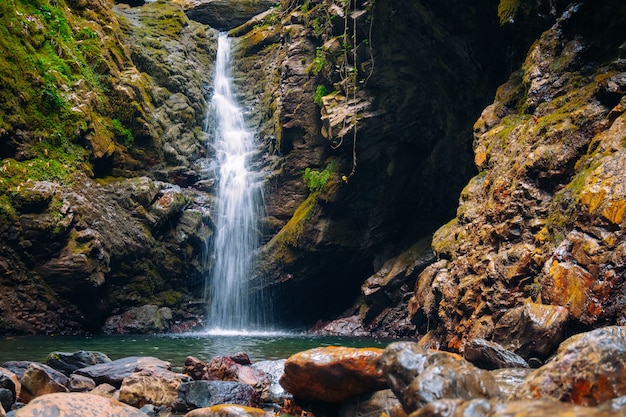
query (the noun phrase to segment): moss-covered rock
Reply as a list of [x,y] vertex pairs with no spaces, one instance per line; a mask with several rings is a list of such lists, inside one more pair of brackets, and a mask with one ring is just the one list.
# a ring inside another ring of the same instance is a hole
[[[568,9],[531,48],[521,70],[499,89],[494,104],[486,108],[474,127],[475,161],[482,171],[462,192],[456,219],[435,233],[433,245],[437,254],[451,260],[422,278],[434,277],[432,299],[438,300],[435,308],[415,300],[412,313],[415,320],[428,315],[432,339],[452,349],[462,349],[467,338],[478,332],[492,333],[481,324],[484,317],[496,323],[505,311],[530,300],[566,307],[572,320],[572,328],[624,322],[624,305],[618,296],[624,289],[618,278],[623,268],[621,257],[615,255],[621,246],[624,217],[622,177],[623,149],[623,109],[619,103],[622,97],[623,71],[621,44],[626,37],[624,30],[611,42],[602,42],[617,20],[626,21],[626,8],[616,2],[604,9],[585,3]],[[595,26],[610,9],[607,27]]]

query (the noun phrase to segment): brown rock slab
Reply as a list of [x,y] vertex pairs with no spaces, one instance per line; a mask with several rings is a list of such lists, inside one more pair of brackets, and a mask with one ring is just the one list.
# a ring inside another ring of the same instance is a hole
[[626,326],[612,326],[576,335],[563,342],[558,349],[556,357],[530,374],[522,385],[513,394],[514,399],[526,399],[550,397],[566,402],[589,406],[597,405],[612,399],[626,395]]
[[146,417],[147,415],[135,408],[113,399],[109,399],[94,395],[82,393],[58,393],[52,394],[44,395],[35,399],[25,406],[17,411],[15,417],[74,417],[78,416],[101,417]]
[[27,368],[21,380],[22,386],[22,401],[27,402],[36,397],[46,394],[64,392],[68,392],[69,379],[63,374],[44,364],[33,362]]
[[387,384],[381,371],[376,367],[383,350],[378,348],[362,348],[334,347],[330,346],[317,348],[297,353],[289,358],[285,364],[284,373],[279,382],[286,390],[298,398],[319,400],[329,402],[341,402],[351,397],[365,393],[387,388]]
[[162,369],[147,369],[132,374],[125,378],[122,383],[119,394],[119,400],[124,403],[140,408],[147,404],[152,404],[156,406],[171,406],[178,396],[178,388],[183,381],[189,380],[189,376]]
[[209,407],[201,408],[193,410],[183,416],[185,417],[268,417],[271,415],[263,410],[258,408],[232,404],[222,404]]

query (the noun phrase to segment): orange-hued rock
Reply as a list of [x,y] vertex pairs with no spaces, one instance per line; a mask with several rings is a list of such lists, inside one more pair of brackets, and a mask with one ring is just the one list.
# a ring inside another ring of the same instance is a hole
[[377,369],[377,363],[383,350],[378,348],[362,348],[334,347],[321,347],[301,352],[290,357],[285,363],[284,374],[280,379],[280,384],[289,392],[298,398],[313,399],[331,402],[341,402],[353,396],[386,388],[387,384],[381,371]]
[[135,408],[113,399],[82,393],[58,393],[44,395],[35,399],[25,406],[17,411],[16,416],[17,417],[53,416],[58,417],[87,416],[92,417],[146,417],[146,414]]
[[576,404],[591,406],[601,404],[609,400],[626,395],[626,326],[612,326],[572,336],[561,344],[554,359],[532,373],[526,378],[525,382],[517,388],[512,396],[516,399],[526,399],[550,397]]
[[271,415],[263,410],[258,408],[232,404],[221,404],[214,406],[196,409],[189,412],[183,417],[268,417]]

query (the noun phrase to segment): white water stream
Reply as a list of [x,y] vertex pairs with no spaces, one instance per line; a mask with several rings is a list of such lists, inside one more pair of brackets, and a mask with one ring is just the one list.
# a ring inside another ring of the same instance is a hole
[[245,331],[265,326],[263,321],[262,306],[255,302],[249,293],[249,278],[259,240],[258,231],[258,220],[263,207],[259,174],[250,170],[249,164],[251,155],[255,151],[254,135],[246,128],[242,113],[233,94],[230,73],[230,41],[225,34],[220,34],[218,41],[218,47],[215,67],[214,90],[211,105],[215,112],[214,145],[219,170],[216,202],[217,206],[216,229],[212,255],[214,262],[212,273],[207,277],[205,297],[208,303],[207,318],[207,330],[216,332],[233,331]]

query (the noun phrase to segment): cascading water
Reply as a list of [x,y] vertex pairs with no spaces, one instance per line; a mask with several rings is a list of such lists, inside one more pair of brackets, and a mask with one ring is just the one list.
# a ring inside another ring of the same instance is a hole
[[212,272],[207,278],[205,294],[208,303],[207,320],[207,331],[244,331],[264,326],[262,311],[249,294],[249,279],[258,243],[258,220],[263,207],[259,174],[249,170],[249,160],[255,149],[254,135],[246,128],[242,113],[233,94],[230,76],[230,41],[224,33],[218,37],[218,47],[215,68],[214,90],[211,105],[215,113],[214,146],[219,169],[216,202],[217,206],[216,229],[213,246],[213,264]]

